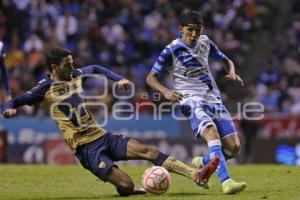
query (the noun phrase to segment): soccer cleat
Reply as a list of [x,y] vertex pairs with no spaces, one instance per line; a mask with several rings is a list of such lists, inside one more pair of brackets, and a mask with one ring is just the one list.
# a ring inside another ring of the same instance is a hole
[[224,194],[235,194],[242,191],[246,188],[246,183],[244,182],[237,182],[232,179],[229,179],[227,180],[222,183],[223,193]]
[[142,195],[147,193],[145,189],[140,187],[138,188],[134,188],[134,190],[132,194],[130,195]]
[[196,181],[197,184],[202,187],[207,189],[209,188],[208,183],[210,177],[216,170],[219,164],[220,158],[216,156],[210,160],[210,162],[199,169],[198,174]]
[[[194,157],[192,161],[192,163],[193,167],[198,168],[198,169],[202,167],[203,166],[203,162],[202,161],[203,157]],[[206,183],[204,183],[198,186],[205,188],[203,189],[209,189],[210,187],[210,183],[209,181]]]
[[201,168],[203,165],[203,161],[202,163],[203,157],[199,157],[201,156],[197,157],[194,157],[192,161],[192,165],[196,168]]

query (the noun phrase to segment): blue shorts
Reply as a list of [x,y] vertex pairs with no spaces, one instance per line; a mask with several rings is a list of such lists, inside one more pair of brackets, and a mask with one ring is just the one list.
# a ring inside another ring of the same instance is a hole
[[108,171],[112,168],[110,167],[116,166],[113,161],[126,160],[127,158],[127,145],[129,138],[125,137],[121,135],[114,135],[108,132],[103,136],[96,140],[91,142],[77,147],[76,152],[76,156],[79,160],[83,167],[87,169],[102,180],[106,182],[106,178]]
[[181,106],[182,112],[190,118],[190,123],[194,134],[196,138],[199,138],[203,133],[206,127],[212,125],[216,126],[221,139],[230,135],[235,134],[237,132],[234,124],[230,114],[226,108],[222,103],[217,103],[197,102],[192,100]]

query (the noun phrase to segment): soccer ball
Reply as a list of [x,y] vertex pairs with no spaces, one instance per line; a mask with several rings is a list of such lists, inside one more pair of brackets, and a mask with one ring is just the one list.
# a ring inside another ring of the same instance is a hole
[[171,179],[170,175],[168,171],[162,167],[156,166],[154,166],[150,168],[146,169],[142,177],[142,184],[146,191],[153,194],[161,194],[165,193],[168,189],[170,184]]

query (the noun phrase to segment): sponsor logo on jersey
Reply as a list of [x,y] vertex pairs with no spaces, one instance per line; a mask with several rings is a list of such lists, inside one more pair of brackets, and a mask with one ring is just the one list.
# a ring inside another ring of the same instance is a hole
[[195,78],[205,74],[206,70],[205,68],[201,67],[192,67],[194,68],[189,68],[184,72],[184,76],[185,76],[189,78]]
[[72,84],[71,86],[63,88],[57,91],[58,96],[65,95],[63,94],[70,93],[70,91],[75,90],[79,87],[78,86],[77,84]]

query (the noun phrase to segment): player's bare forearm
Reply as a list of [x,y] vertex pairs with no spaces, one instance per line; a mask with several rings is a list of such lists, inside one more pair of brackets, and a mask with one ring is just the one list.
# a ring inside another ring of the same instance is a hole
[[233,62],[228,58],[224,58],[222,61],[223,65],[224,64],[226,72],[228,73],[226,74],[235,74],[235,67]]
[[231,80],[240,82],[243,87],[243,81],[239,75],[237,73],[236,75],[234,63],[228,58],[227,57],[223,59],[222,62],[224,64],[226,72],[227,72],[226,78],[227,80]]
[[158,91],[167,99],[171,101],[178,101],[183,99],[183,94],[180,93],[174,90],[170,90],[161,84],[158,80],[155,73],[151,72],[150,72],[146,78],[146,81],[149,86],[153,89]]
[[147,75],[146,80],[147,84],[153,89],[158,91],[163,94],[169,89],[167,88],[161,84],[158,80],[156,76],[153,72],[151,72]]

